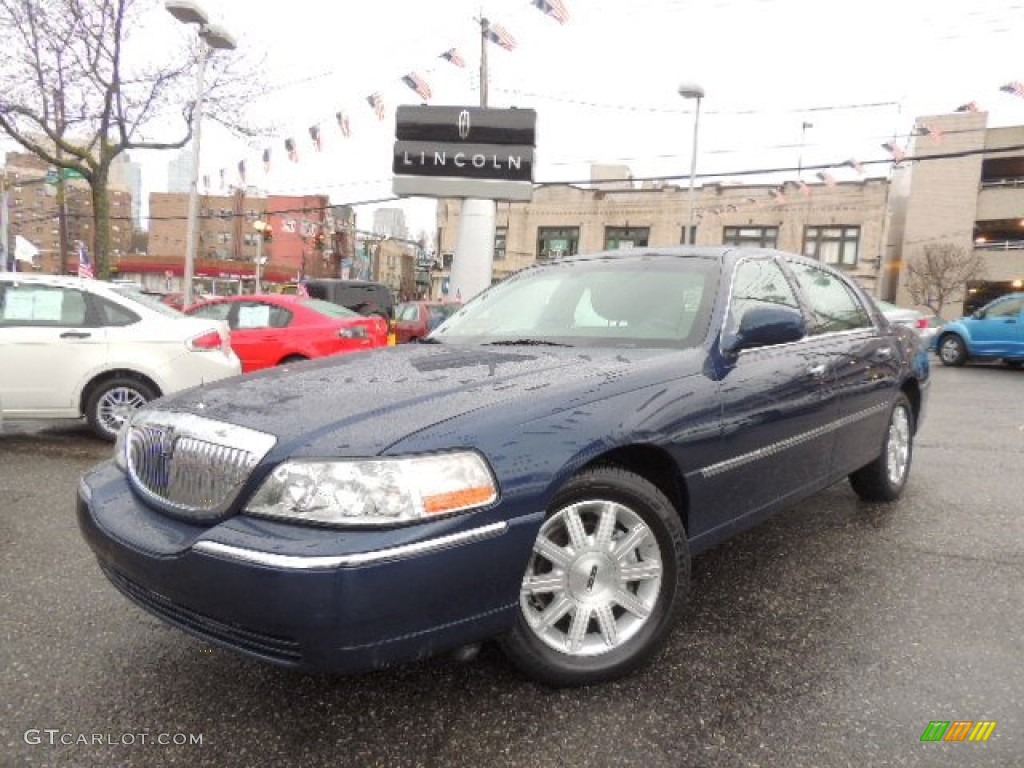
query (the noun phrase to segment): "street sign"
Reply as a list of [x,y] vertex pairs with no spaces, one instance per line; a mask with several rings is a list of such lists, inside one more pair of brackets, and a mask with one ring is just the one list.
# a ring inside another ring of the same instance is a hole
[[[65,180],[74,179],[81,179],[85,177],[77,170],[70,168],[62,168],[60,176]],[[46,176],[45,183],[53,185],[58,184],[58,169],[54,167],[50,167],[47,171]]]
[[511,200],[530,200],[532,196],[534,153],[536,142],[536,111],[531,109],[493,109],[478,107],[443,107],[402,105],[396,110],[396,139],[393,150],[394,194]]

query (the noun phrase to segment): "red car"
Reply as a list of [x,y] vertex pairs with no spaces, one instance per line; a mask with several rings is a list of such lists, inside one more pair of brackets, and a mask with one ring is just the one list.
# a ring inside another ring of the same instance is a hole
[[297,295],[259,294],[217,297],[195,304],[183,311],[189,315],[226,320],[230,326],[232,347],[242,363],[244,373],[295,361],[386,346],[388,331],[387,320],[375,315],[365,317],[336,304]]
[[395,334],[397,343],[409,342],[425,337],[449,317],[462,307],[462,303],[452,302],[422,301],[412,301],[399,304],[395,309]]

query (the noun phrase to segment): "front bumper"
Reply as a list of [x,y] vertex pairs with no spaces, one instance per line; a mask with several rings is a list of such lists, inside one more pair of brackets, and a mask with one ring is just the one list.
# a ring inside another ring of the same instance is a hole
[[357,672],[423,657],[502,633],[514,622],[522,576],[542,514],[507,521],[485,512],[392,531],[347,531],[296,526],[238,516],[208,529],[171,519],[147,507],[133,495],[126,477],[108,461],[84,476],[80,484],[77,504],[78,522],[104,573],[123,594],[156,616],[208,642],[271,662],[308,671]]

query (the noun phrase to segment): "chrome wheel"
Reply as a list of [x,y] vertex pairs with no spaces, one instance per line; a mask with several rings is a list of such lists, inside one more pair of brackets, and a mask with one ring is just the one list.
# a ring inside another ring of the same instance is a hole
[[155,398],[157,393],[143,382],[127,377],[107,381],[93,389],[86,404],[85,413],[94,432],[104,439],[113,440],[129,418],[147,402]]
[[636,512],[621,503],[603,500],[590,500],[563,507],[548,518],[538,536],[521,588],[520,607],[528,628],[544,645],[558,652],[577,657],[597,656],[614,650],[633,638],[650,619],[662,588],[663,567],[660,550],[654,532]]
[[957,335],[949,334],[940,339],[939,347],[939,356],[943,364],[950,366],[957,366],[962,364],[966,357],[966,349],[963,343]]
[[894,486],[899,486],[903,483],[909,466],[911,445],[911,431],[909,418],[905,407],[897,407],[893,412],[889,428],[887,440],[887,454],[886,467],[889,481]]

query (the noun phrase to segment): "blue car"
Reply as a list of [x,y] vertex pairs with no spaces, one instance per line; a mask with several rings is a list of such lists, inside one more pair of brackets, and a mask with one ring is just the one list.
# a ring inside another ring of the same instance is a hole
[[1011,293],[994,300],[972,314],[944,325],[935,336],[935,349],[942,363],[948,366],[961,366],[970,359],[992,360],[1001,359],[1006,365],[1017,368],[1024,364],[1024,293]]
[[883,503],[899,498],[907,483],[929,386],[928,355],[913,330],[890,324],[855,282],[819,263],[781,251],[720,248],[645,248],[561,259],[523,270],[474,298],[422,342],[286,365],[167,397],[138,411],[120,434],[113,458],[82,476],[77,499],[78,523],[104,574],[128,598],[165,621],[214,644],[297,670],[353,673],[496,640],[524,674],[552,686],[574,686],[617,678],[651,659],[684,611],[692,557],[844,478],[860,498]]

